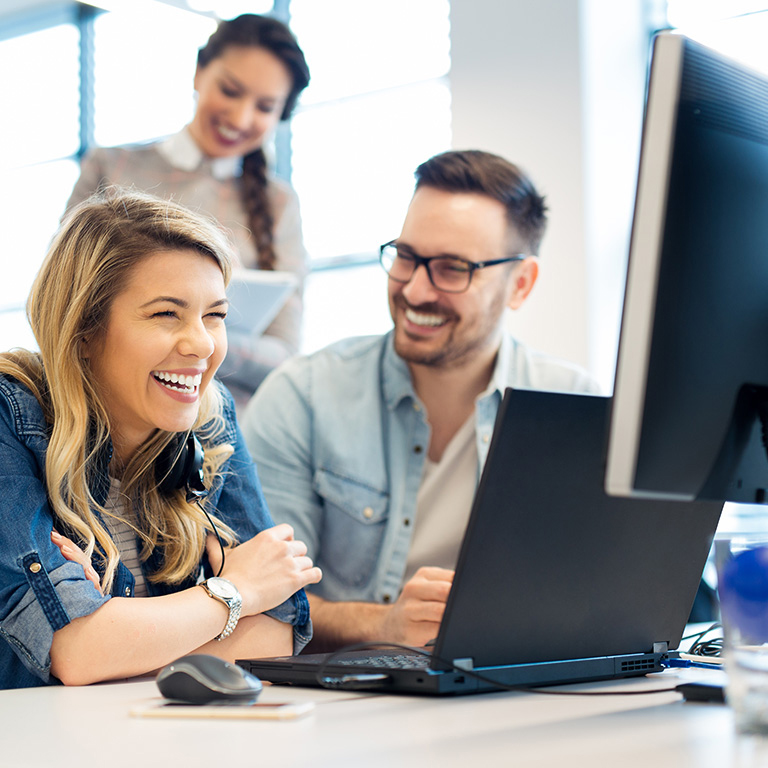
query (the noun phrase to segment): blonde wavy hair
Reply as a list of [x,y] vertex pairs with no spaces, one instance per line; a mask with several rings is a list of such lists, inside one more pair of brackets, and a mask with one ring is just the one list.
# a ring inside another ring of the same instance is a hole
[[[45,465],[47,491],[57,527],[80,542],[90,557],[95,550],[104,562],[103,589],[110,591],[119,558],[118,549],[96,513],[109,514],[94,498],[93,488],[109,479],[98,474],[106,471],[102,457],[110,445],[110,421],[104,399],[93,381],[88,359],[82,355],[83,341],[98,339],[106,330],[112,303],[127,283],[131,272],[141,260],[160,250],[191,249],[215,260],[227,285],[230,279],[233,258],[230,244],[216,224],[174,203],[113,187],[82,202],[65,217],[35,280],[27,304],[27,315],[39,347],[39,353],[19,349],[0,355],[0,373],[8,374],[30,389],[40,403],[51,430]],[[156,548],[162,548],[162,567],[150,576],[150,581],[178,584],[196,572],[207,534],[211,527],[202,510],[186,501],[183,489],[170,494],[159,491],[156,469],[158,457],[180,439],[178,433],[157,430],[129,461],[121,480],[121,492],[128,497],[136,514],[135,522],[128,521],[142,541],[140,556],[145,562]],[[208,487],[220,474],[221,467],[234,450],[224,439],[223,396],[214,382],[203,393],[194,430],[205,446],[204,478]],[[212,517],[226,544],[237,543],[231,527]]]

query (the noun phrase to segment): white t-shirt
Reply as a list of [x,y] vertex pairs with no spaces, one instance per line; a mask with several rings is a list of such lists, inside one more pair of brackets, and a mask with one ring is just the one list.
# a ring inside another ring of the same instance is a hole
[[461,544],[468,520],[477,483],[478,454],[475,439],[475,417],[474,412],[449,442],[439,462],[425,459],[420,486],[417,496],[416,515],[406,566],[404,581],[408,581],[420,566],[427,565],[455,569]]

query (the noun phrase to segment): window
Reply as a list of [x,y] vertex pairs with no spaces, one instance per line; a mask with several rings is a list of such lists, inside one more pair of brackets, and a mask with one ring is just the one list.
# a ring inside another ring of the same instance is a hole
[[0,78],[0,102],[5,105],[6,118],[3,122],[3,140],[0,144],[0,167],[4,181],[0,189],[0,225],[3,235],[1,258],[3,279],[0,283],[0,347],[4,349],[14,345],[35,346],[22,309],[30,286],[62,211],[63,203],[77,177],[78,169],[74,158],[79,145],[79,97],[78,30],[73,22],[62,22],[58,16],[50,25],[27,33],[0,38],[0,72],[9,73],[23,71],[23,76]]
[[215,29],[215,22],[210,18],[169,8],[159,3],[150,21],[144,13],[107,13],[99,15],[94,23],[94,143],[99,146],[111,146],[149,140],[174,133],[192,118],[194,105],[193,79],[195,71],[197,50]]
[[669,25],[689,37],[757,70],[768,74],[768,48],[764,45],[768,32],[768,2],[755,0],[710,0],[704,4],[699,0],[667,0],[667,17]]
[[[450,98],[447,76],[450,66],[448,0],[423,0],[417,4],[404,0],[392,0],[385,4],[360,3],[355,0],[291,0],[291,25],[310,63],[313,78],[301,101],[302,107],[292,124],[293,182],[302,203],[306,243],[312,258],[320,261],[361,253],[375,254],[377,246],[397,235],[413,186],[413,172],[419,163],[450,146]],[[332,21],[344,18],[343,25]]]

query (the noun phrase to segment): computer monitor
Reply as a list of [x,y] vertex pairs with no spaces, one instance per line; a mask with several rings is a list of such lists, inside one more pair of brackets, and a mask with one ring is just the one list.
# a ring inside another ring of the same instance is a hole
[[612,410],[607,449],[606,489],[609,494],[676,499],[707,499],[764,504],[768,487],[768,455],[761,425],[768,425],[768,122],[768,79],[682,36],[663,32],[654,41]]

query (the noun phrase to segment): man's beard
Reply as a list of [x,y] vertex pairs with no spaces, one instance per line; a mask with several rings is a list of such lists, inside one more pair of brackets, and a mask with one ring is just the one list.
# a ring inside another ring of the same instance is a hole
[[406,362],[427,367],[447,369],[459,365],[472,356],[474,352],[486,347],[488,340],[487,335],[476,336],[463,342],[454,340],[454,333],[460,319],[457,314],[435,304],[427,304],[416,307],[408,304],[402,295],[396,295],[392,300],[395,307],[404,311],[407,308],[418,313],[444,317],[454,325],[448,337],[439,348],[419,349],[419,339],[409,336],[403,329],[399,330],[413,343],[400,343],[397,330],[394,336],[395,351]]

